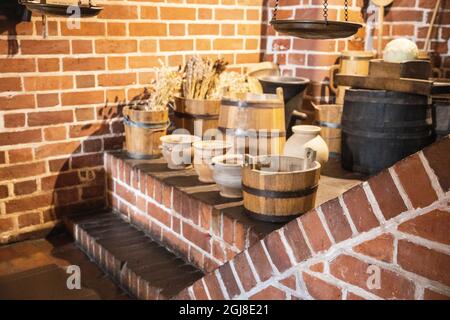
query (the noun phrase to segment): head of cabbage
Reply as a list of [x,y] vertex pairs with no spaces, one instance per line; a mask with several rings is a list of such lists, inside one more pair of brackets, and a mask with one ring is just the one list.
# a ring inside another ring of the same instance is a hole
[[417,58],[419,51],[417,45],[412,41],[406,38],[400,38],[392,41],[388,43],[385,49],[383,59],[387,62],[392,62],[399,63],[411,60],[415,60]]

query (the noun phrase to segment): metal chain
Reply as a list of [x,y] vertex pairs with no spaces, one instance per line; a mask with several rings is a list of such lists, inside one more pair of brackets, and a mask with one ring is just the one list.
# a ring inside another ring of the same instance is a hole
[[[328,0],[324,0],[323,5],[323,16],[325,20],[325,22],[328,22]],[[348,0],[346,0],[344,1],[345,21],[348,21],[349,15],[349,4]],[[279,5],[279,0],[275,0],[275,7],[274,7],[272,20],[275,21],[277,16],[277,13]]]
[[349,16],[349,9],[348,11],[349,7],[348,0],[345,0],[344,4],[345,16],[345,20],[347,23]]
[[325,22],[328,22],[328,0],[324,0],[323,4],[324,8],[323,11],[323,15]]
[[276,0],[275,3],[275,7],[274,7],[272,20],[275,21],[276,19],[278,8],[279,4],[279,0]]

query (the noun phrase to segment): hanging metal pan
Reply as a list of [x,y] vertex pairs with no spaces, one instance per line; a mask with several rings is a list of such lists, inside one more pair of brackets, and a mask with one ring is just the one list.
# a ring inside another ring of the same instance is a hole
[[[28,10],[42,14],[54,15],[61,16],[69,16],[73,14],[73,12],[67,12],[69,5],[53,4],[47,4],[32,2],[28,2],[22,1],[21,4],[25,5]],[[95,16],[99,14],[103,9],[103,7],[97,6],[80,6],[80,12],[81,16]]]
[[304,39],[336,39],[349,37],[357,33],[357,32],[362,26],[361,24],[346,22],[334,21],[306,20],[272,20],[270,23],[277,32]]

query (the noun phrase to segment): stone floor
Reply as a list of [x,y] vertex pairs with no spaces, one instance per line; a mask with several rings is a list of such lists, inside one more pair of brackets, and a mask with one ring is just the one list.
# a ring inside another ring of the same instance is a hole
[[[79,248],[75,246],[71,237],[66,234],[58,234],[45,239],[32,240],[0,247],[0,300],[9,300],[25,299],[34,300],[67,300],[90,299],[122,300],[130,298],[118,287],[92,262],[86,256]],[[68,290],[66,283],[69,276],[65,268],[70,265],[76,265],[80,267],[81,275],[81,290]]]

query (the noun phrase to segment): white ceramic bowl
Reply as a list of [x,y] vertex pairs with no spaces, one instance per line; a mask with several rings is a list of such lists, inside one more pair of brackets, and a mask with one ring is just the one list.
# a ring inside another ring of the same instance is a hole
[[222,140],[210,140],[208,141],[199,141],[193,143],[194,151],[194,168],[199,177],[199,181],[207,183],[214,183],[213,175],[212,174],[212,170],[210,166],[212,158],[219,156],[224,155],[232,148],[233,144]]
[[220,191],[221,196],[228,198],[242,198],[242,169],[244,162],[244,155],[234,154],[232,155],[227,155],[214,157],[211,164],[213,171],[213,178],[215,182],[218,186]]
[[193,143],[201,140],[201,138],[196,136],[188,135],[176,135],[169,135],[161,137],[160,140],[162,144],[161,148],[164,159],[167,161],[169,169],[177,170],[181,170],[189,168],[192,166],[192,160],[193,152],[192,145]]

